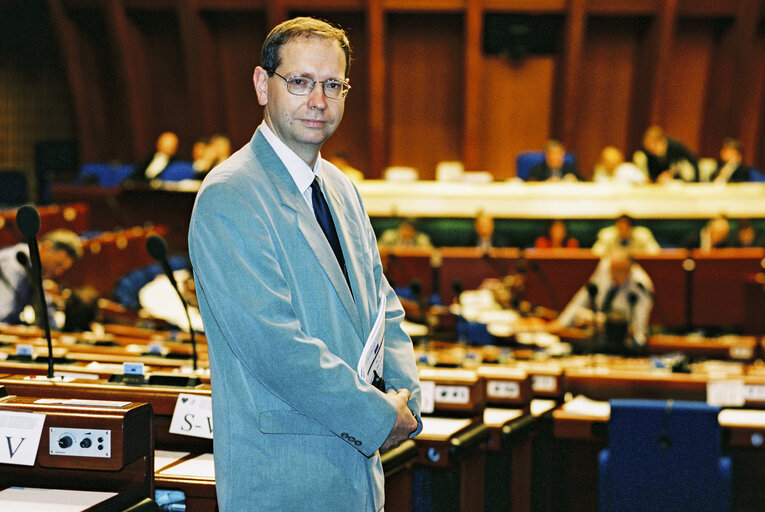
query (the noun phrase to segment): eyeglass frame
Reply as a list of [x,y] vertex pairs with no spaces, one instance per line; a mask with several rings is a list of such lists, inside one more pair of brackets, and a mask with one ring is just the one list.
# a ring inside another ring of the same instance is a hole
[[[346,98],[352,86],[346,81],[334,79],[328,79],[323,81],[319,81],[307,76],[297,75],[293,75],[288,78],[285,77],[274,70],[267,70],[267,73],[277,76],[285,81],[287,89],[289,93],[298,96],[308,96],[313,90],[317,83],[322,85],[322,92],[326,98],[337,100],[342,100]],[[299,94],[290,90],[290,85],[293,79],[301,79],[312,82],[309,90],[304,94]],[[345,87],[343,96],[338,97],[333,97],[327,94],[325,87],[327,83],[335,83]]]

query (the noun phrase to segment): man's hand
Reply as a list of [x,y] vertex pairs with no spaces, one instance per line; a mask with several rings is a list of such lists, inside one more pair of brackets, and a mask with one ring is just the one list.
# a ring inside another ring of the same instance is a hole
[[389,392],[392,395],[397,407],[397,416],[395,424],[381,448],[384,450],[392,448],[396,446],[408,438],[411,433],[417,429],[417,422],[407,405],[410,395],[409,390],[403,389],[395,393]]

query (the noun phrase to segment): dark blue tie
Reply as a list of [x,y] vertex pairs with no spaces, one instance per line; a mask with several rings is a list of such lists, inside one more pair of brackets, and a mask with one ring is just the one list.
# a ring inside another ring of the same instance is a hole
[[312,202],[315,216],[331,247],[339,264],[349,288],[351,289],[344,258],[331,213],[325,198],[321,190],[318,178],[315,178],[311,185],[312,191]]

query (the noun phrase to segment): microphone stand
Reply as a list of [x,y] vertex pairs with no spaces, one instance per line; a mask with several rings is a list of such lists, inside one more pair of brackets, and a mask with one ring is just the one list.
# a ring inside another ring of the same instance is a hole
[[183,306],[184,311],[188,321],[189,328],[190,340],[192,347],[193,369],[195,374],[198,369],[198,360],[195,333],[193,328],[189,311],[189,307],[178,286],[167,258],[168,247],[166,241],[160,235],[154,234],[148,237],[146,241],[146,246],[147,250],[152,257],[159,262],[164,272],[177,294]]
[[41,324],[45,334],[48,350],[48,368],[47,379],[53,379],[54,375],[53,352],[46,298],[44,292],[42,281],[41,264],[40,256],[36,236],[39,231],[41,222],[39,213],[35,207],[30,205],[25,205],[18,209],[16,216],[16,220],[17,226],[26,239],[30,252],[35,288],[40,300],[40,316]]

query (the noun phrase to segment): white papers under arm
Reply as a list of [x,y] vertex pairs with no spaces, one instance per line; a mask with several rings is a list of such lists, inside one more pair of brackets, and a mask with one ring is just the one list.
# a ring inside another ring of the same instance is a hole
[[381,379],[383,375],[384,341],[385,329],[386,305],[386,299],[385,295],[381,293],[379,298],[378,313],[364,347],[358,363],[357,370],[359,377],[370,384],[374,381],[376,375]]

